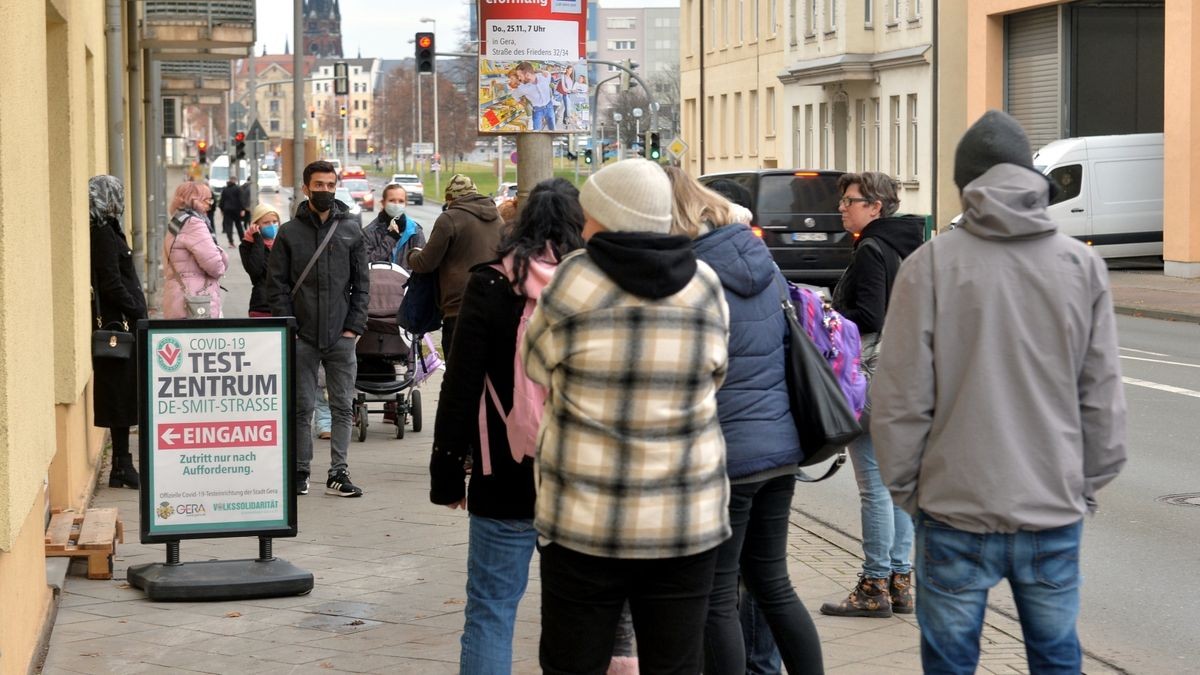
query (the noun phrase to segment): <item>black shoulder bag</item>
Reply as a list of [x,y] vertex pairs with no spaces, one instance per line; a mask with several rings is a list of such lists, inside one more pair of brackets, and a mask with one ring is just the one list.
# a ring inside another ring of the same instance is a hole
[[101,310],[95,272],[93,268],[92,273],[92,301],[96,327],[92,335],[92,353],[94,358],[127,360],[131,357],[134,344],[134,336],[130,331],[126,321],[114,321],[103,325],[103,316]]

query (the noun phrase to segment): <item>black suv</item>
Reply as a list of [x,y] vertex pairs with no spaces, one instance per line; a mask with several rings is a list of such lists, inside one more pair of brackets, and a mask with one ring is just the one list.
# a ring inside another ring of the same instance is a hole
[[752,197],[753,227],[767,245],[775,261],[788,279],[835,281],[849,263],[853,237],[844,230],[838,206],[841,195],[836,183],[843,172],[787,169],[765,169],[707,174],[698,180],[706,185],[719,179],[732,180],[748,189]]

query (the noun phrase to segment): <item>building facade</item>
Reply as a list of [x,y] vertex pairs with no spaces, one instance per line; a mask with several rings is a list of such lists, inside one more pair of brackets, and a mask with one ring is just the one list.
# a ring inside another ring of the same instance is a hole
[[[292,138],[293,117],[292,72],[294,60],[291,55],[264,55],[254,58],[256,89],[255,99],[257,110],[257,119],[270,137],[272,147],[279,145],[283,139]],[[250,61],[246,59],[238,62],[234,77],[235,99],[249,101],[248,90],[250,83],[249,73]],[[315,61],[315,57],[303,57],[304,70],[302,76],[307,79]],[[304,135],[313,136],[312,128],[305,128]],[[308,127],[313,126],[306,120]]]
[[[325,152],[341,157],[341,152],[344,134],[348,134],[348,156],[361,159],[371,148],[370,138],[375,89],[380,80],[381,63],[379,59],[358,58],[354,59],[319,59],[313,64],[312,77],[318,80],[310,83],[311,91],[309,120],[311,132],[318,140],[318,148],[329,148]],[[349,92],[347,96],[336,96],[333,78],[335,66],[337,62],[346,62],[349,72]],[[345,106],[346,120],[344,124],[340,113]]]
[[322,58],[343,57],[340,8],[339,0],[304,0],[303,9],[303,31],[306,55]]
[[786,167],[792,164],[789,122],[784,115],[783,85],[779,77],[786,65],[787,24],[784,20],[785,0],[680,0],[680,60],[681,140],[688,146],[679,163],[692,175],[737,169]]
[[[662,8],[608,8],[601,6],[595,9],[595,52],[591,58],[620,63],[628,60],[636,64],[635,72],[644,80],[649,88],[646,96],[660,104],[657,120],[660,128],[671,134],[675,132],[679,105],[679,9],[674,7]],[[606,65],[598,65],[595,69],[598,83],[619,76],[601,86],[597,99],[601,120],[607,119],[606,112],[613,106],[621,86],[620,69]],[[648,111],[643,119],[648,120]]]
[[1114,3],[1056,0],[973,0],[969,3],[938,4],[937,125],[937,222],[944,223],[961,209],[953,181],[953,148],[966,128],[989,108],[1004,109],[1021,121],[1028,131],[1035,149],[1049,140],[1062,137],[1161,131],[1164,135],[1164,227],[1163,238],[1165,275],[1200,278],[1200,133],[1200,40],[1200,6],[1191,0],[1154,0]]
[[782,109],[789,134],[787,153],[792,167],[849,171],[881,171],[899,180],[902,211],[924,214],[932,211],[932,60],[933,18],[924,14],[931,4],[917,0],[786,0],[787,40],[784,71],[779,76],[783,84]]

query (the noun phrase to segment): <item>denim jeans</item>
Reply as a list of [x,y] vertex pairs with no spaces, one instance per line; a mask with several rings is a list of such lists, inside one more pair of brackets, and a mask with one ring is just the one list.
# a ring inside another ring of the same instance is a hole
[[913,545],[913,526],[911,516],[894,505],[889,491],[882,482],[872,440],[869,433],[865,433],[849,445],[849,454],[851,458],[860,495],[864,559],[863,574],[869,578],[888,578],[891,573],[908,574],[911,569],[911,553]]
[[752,595],[743,586],[739,591],[739,617],[742,629],[746,658],[746,675],[782,675],[782,659],[768,625]]
[[332,347],[322,350],[301,339],[296,340],[297,415],[296,430],[302,430],[297,434],[296,445],[298,458],[297,471],[310,475],[313,456],[313,435],[310,430],[318,392],[318,367],[323,364],[325,368],[327,390],[332,418],[331,435],[331,459],[329,476],[346,470],[352,423],[352,404],[357,366],[355,351],[356,339],[342,336]]
[[701,671],[703,660],[703,629],[717,556],[717,549],[689,556],[658,559],[627,559],[590,556],[553,543],[540,547],[542,591],[542,629],[539,654],[542,671],[549,675],[566,673],[603,675],[612,659],[619,616],[626,599],[629,603],[636,637],[638,664],[642,673],[693,675]]
[[548,130],[553,131],[555,128],[553,103],[551,102],[544,106],[532,108],[532,122],[531,131]]
[[537,539],[532,519],[496,519],[471,515],[469,540],[464,631],[461,638],[460,671],[463,675],[508,674],[512,667],[512,646],[516,613],[527,585],[530,563]]
[[822,654],[818,633],[809,613],[794,591],[787,569],[787,543],[790,509],[796,482],[791,474],[764,481],[731,485],[729,508],[732,536],[718,547],[718,558],[705,628],[705,657],[704,672],[708,675],[740,675],[746,672],[746,654],[738,608],[738,584],[739,572],[767,622],[789,673],[795,675],[823,672]]
[[922,513],[917,522],[917,576],[921,584],[916,601],[916,612],[921,631],[921,655],[925,674],[974,674],[979,658],[979,643],[989,590],[1003,579],[1009,580],[1023,632],[1029,669],[1034,675],[1080,673],[1081,649],[1076,630],[1080,599],[1079,555],[1083,520],[1066,526],[1040,531],[1021,531],[1013,534],[964,532],[937,521]]

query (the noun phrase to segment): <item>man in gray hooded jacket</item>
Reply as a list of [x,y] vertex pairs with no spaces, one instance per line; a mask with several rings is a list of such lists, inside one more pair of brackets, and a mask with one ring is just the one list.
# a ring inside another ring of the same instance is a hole
[[1003,112],[989,111],[965,133],[956,151],[955,181],[961,191],[964,212],[961,226],[926,243],[904,262],[896,279],[885,327],[887,342],[872,387],[874,436],[881,473],[897,505],[914,515],[917,525],[917,610],[925,672],[974,673],[978,660],[980,635],[988,591],[1004,577],[1010,581],[1023,629],[1030,670],[1039,673],[1079,673],[1081,654],[1075,627],[1079,608],[1079,554],[1083,515],[1095,511],[1095,493],[1115,477],[1125,462],[1125,404],[1119,367],[1116,329],[1105,264],[1088,246],[1060,233],[1046,212],[1051,185],[1032,167],[1030,145],[1018,122]]

